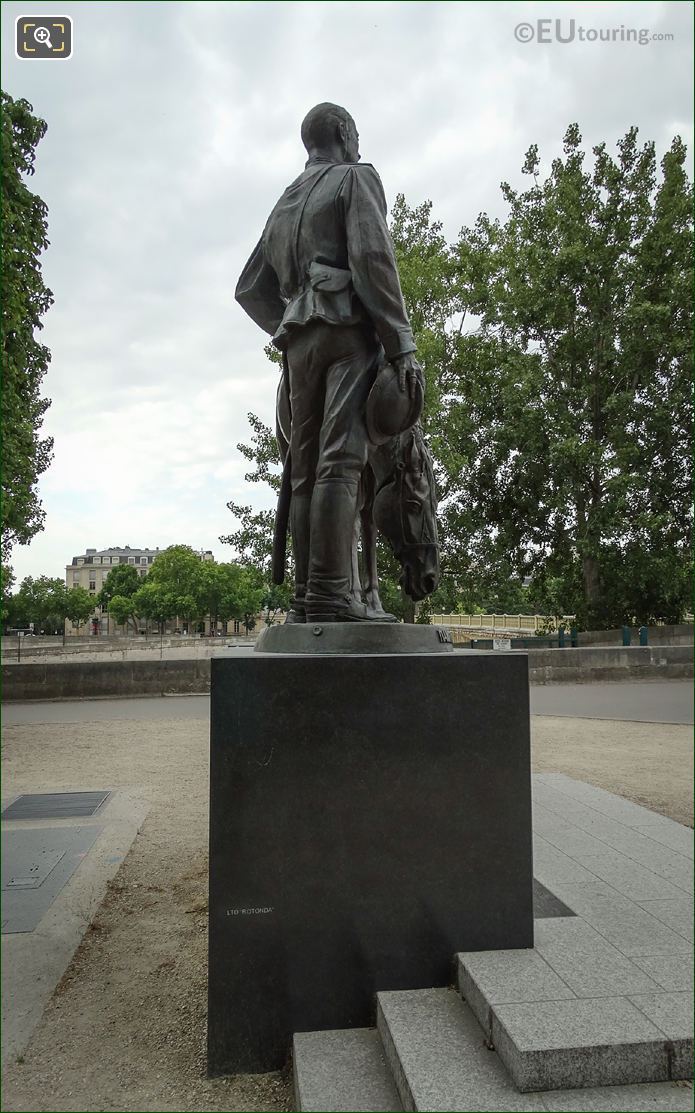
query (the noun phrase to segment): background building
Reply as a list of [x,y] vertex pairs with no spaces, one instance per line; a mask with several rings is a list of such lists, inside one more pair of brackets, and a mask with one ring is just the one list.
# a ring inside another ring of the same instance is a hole
[[[77,586],[81,586],[95,597],[99,594],[111,569],[118,564],[130,564],[136,567],[140,575],[144,577],[149,570],[154,560],[160,554],[160,549],[136,548],[126,547],[110,547],[103,550],[88,548],[83,555],[74,556],[70,564],[66,566],[66,585],[68,589]],[[66,619],[66,634],[90,633],[105,634],[115,631],[115,624],[95,601],[95,607],[92,617],[78,630],[70,621]],[[212,551],[198,550],[202,561],[214,561]]]

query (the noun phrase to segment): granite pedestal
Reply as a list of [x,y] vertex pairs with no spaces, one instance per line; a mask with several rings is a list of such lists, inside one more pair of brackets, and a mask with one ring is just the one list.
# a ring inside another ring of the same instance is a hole
[[450,985],[452,981],[455,952],[533,947],[531,816],[527,657],[486,652],[324,655],[245,654],[233,650],[212,660],[208,1073],[267,1072],[285,1064],[293,1033],[372,1024],[376,991]]

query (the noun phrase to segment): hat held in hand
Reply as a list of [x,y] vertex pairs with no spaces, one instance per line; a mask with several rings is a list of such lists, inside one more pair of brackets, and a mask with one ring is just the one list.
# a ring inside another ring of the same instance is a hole
[[367,399],[366,410],[366,421],[369,438],[373,444],[380,445],[412,427],[419,419],[422,413],[424,401],[424,386],[421,376],[418,375],[411,395],[407,382],[404,390],[400,389],[398,372],[392,363],[384,363],[378,370],[376,379]]

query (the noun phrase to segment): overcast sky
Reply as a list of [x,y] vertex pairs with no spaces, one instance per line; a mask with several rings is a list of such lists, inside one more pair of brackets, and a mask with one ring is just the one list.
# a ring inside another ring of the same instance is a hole
[[[524,153],[535,141],[546,166],[559,151],[566,125],[577,120],[588,148],[604,139],[611,148],[632,124],[656,144],[659,158],[677,132],[692,150],[692,5],[688,3],[285,2],[2,4],[3,88],[15,98],[25,97],[48,123],[31,186],[48,204],[50,247],[43,257],[45,280],[56,296],[41,337],[54,354],[43,388],[52,401],[43,429],[55,438],[54,462],[39,484],[47,522],[30,546],[13,552],[16,575],[63,575],[66,562],[87,547],[190,545],[212,550],[218,560],[233,559],[232,550],[217,540],[235,525],[225,502],[271,503],[242,477],[248,466],[235,447],[248,437],[248,410],[272,424],[277,370],[262,353],[266,338],[233,301],[236,280],[277,197],[304,165],[299,126],[310,106],[329,99],[352,111],[360,132],[362,158],[378,167],[390,205],[398,191],[413,205],[430,198],[450,240],[482,210],[504,216],[499,181],[521,184]],[[65,61],[18,61],[14,56],[14,19],[31,14],[70,14],[74,23],[74,57]],[[673,37],[645,42],[621,41],[630,29]],[[616,30],[616,42],[590,41],[600,29]],[[533,41],[518,41],[514,27],[530,24]],[[538,19],[552,20],[540,34],[550,42],[537,42]]]

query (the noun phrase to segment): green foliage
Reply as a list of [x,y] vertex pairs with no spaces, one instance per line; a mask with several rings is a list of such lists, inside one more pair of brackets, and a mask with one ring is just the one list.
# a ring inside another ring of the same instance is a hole
[[239,611],[233,616],[242,621],[247,632],[251,631],[255,626],[255,616],[261,608],[264,597],[268,590],[267,582],[261,570],[247,566],[242,568],[241,585],[241,592],[239,602]]
[[138,629],[138,615],[148,616],[146,610],[142,608],[138,592],[128,596],[115,594],[111,596],[108,605],[108,613],[118,625],[125,626],[132,623],[134,630]]
[[191,622],[201,614],[200,600],[203,571],[203,563],[193,549],[185,545],[175,545],[169,547],[155,558],[145,584],[137,596],[146,600],[146,606],[157,611],[158,615],[153,613],[147,616],[160,621],[178,616],[185,618]]
[[638,145],[635,127],[618,144],[617,158],[610,157],[604,143],[594,148],[594,168],[586,170],[578,127],[572,125],[565,134],[564,157],[556,159],[546,180],[540,182],[538,149],[530,148],[523,170],[534,182],[525,193],[501,185],[510,213],[504,223],[481,214],[473,228],[465,228],[456,247],[461,298],[482,323],[475,334],[458,338],[456,366],[459,384],[446,401],[442,421],[461,456],[457,475],[451,475],[451,500],[445,512],[449,537],[467,531],[469,551],[484,554],[486,564],[504,554],[519,575],[531,572],[535,586],[560,581],[563,586],[562,613],[577,612],[579,625],[608,626],[681,616],[687,604],[682,571],[688,558],[690,526],[689,456],[691,353],[690,253],[692,192],[684,173],[685,147],[677,137],[662,162],[659,183],[653,143]]
[[65,616],[79,629],[87,620],[94,610],[94,599],[87,590],[80,586],[74,586],[66,592],[66,597]]
[[60,578],[54,578],[43,575],[36,578],[29,576],[23,580],[17,592],[8,599],[8,625],[26,629],[33,625],[35,633],[44,632],[49,633],[62,632],[68,607],[68,592],[64,583]]
[[[190,628],[198,620],[209,614],[213,630],[218,622],[225,623],[232,619],[244,622],[249,629],[253,624],[253,616],[260,608],[265,586],[255,570],[233,563],[217,563],[210,561],[202,561],[192,548],[176,544],[158,555],[147,578],[129,600],[113,598],[109,606],[111,614],[116,599],[120,615],[139,616],[160,624],[176,617],[185,618]],[[127,619],[116,617],[119,622]]]
[[231,533],[220,537],[221,542],[233,546],[238,560],[241,564],[256,567],[262,570],[270,582],[270,576],[275,512],[270,510],[255,511],[251,505],[241,505],[230,501],[226,505],[239,523],[239,527]]
[[39,257],[47,245],[47,208],[41,199],[29,191],[22,178],[34,172],[35,149],[46,131],[46,122],[32,115],[32,106],[22,99],[16,101],[2,92],[2,158],[0,170],[2,178],[2,313],[1,320],[3,357],[2,412],[3,466],[2,553],[6,558],[14,544],[27,544],[43,527],[44,514],[36,489],[38,477],[48,468],[51,458],[52,438],[40,438],[41,422],[50,402],[40,396],[40,387],[50,361],[50,350],[35,339],[35,333],[42,328],[41,318],[52,304],[53,295],[43,282]]
[[293,588],[291,583],[286,579],[282,585],[269,584],[263,583],[263,595],[261,599],[260,608],[265,614],[265,625],[271,626],[278,614],[289,610]]
[[[232,533],[219,537],[222,543],[232,545],[241,564],[259,569],[263,573],[270,591],[273,532],[275,514],[273,510],[255,511],[251,505],[243,505],[229,501],[227,506],[240,525]],[[281,480],[279,451],[274,433],[254,413],[249,413],[248,418],[252,431],[251,441],[249,445],[241,443],[237,445],[238,452],[253,465],[253,470],[244,475],[245,482],[252,484],[267,484],[277,495]]]
[[431,219],[432,202],[427,201],[414,208],[409,208],[403,195],[399,194],[392,209],[390,229],[394,245],[404,299],[417,345],[417,357],[425,372],[426,384],[425,407],[421,423],[428,437],[438,426],[443,392],[446,388],[447,374],[454,350],[448,324],[463,307],[456,287],[455,256],[442,234],[442,224]]
[[133,596],[139,589],[143,580],[135,566],[128,564],[120,564],[111,568],[97,597],[98,604],[110,610],[110,600],[116,595],[127,598]]
[[9,614],[11,595],[11,590],[16,578],[12,567],[4,563],[1,565],[2,585],[2,622],[5,622]]
[[249,615],[254,615],[261,607],[265,586],[252,569],[233,563],[210,564],[203,564],[199,592],[199,612],[210,614],[213,626],[218,620],[226,624],[231,618],[244,622]]

